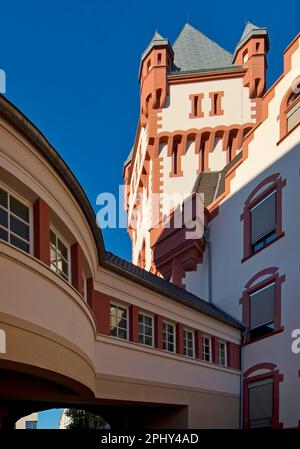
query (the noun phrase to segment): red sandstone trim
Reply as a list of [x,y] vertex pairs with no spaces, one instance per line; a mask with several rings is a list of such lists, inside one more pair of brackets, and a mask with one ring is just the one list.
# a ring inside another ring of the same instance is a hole
[[50,266],[50,213],[49,206],[40,198],[33,204],[34,238],[34,256],[47,265]]
[[[279,371],[273,363],[260,363],[248,369],[244,374],[244,414],[243,418],[244,424],[244,428],[249,428],[249,384],[256,381],[271,378],[273,378],[273,407],[272,428],[282,428],[283,424],[279,422],[279,383],[283,381],[283,375],[279,373]],[[269,372],[260,375],[252,376],[252,374],[260,370],[268,370]]]
[[83,287],[82,283],[83,277],[83,253],[81,248],[79,244],[77,242],[71,246],[71,278],[73,287],[78,291],[81,296],[83,296]]

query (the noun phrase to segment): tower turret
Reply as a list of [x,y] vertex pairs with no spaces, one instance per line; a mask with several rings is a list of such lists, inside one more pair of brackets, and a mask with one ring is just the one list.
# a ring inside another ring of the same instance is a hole
[[141,124],[144,125],[148,122],[148,118],[151,110],[162,108],[165,102],[166,96],[168,92],[167,73],[171,68],[173,61],[173,51],[168,39],[164,38],[156,31],[149,45],[141,57],[141,62],[139,71],[140,89],[141,120]]
[[244,85],[249,87],[250,98],[261,98],[265,91],[267,62],[266,57],[269,47],[268,33],[266,28],[260,28],[248,22],[237,46],[233,58],[233,64],[242,65],[248,68],[247,72],[244,79]]

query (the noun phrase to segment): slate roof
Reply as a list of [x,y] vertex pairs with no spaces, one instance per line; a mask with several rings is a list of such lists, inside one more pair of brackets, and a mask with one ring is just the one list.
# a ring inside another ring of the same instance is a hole
[[210,303],[179,287],[172,283],[139,267],[124,259],[106,250],[105,255],[105,260],[107,266],[137,282],[142,283],[149,288],[157,291],[191,308],[234,327],[242,330],[244,328],[243,324],[225,312],[221,309]]
[[174,54],[174,67],[172,72],[180,72],[195,71],[211,69],[232,68],[232,54],[220,46],[215,42],[189,24],[187,22],[184,26],[173,46]]

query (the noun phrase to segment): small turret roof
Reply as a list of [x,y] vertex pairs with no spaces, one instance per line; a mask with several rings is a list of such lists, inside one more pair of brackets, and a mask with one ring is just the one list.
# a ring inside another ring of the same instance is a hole
[[247,22],[239,42],[238,43],[235,49],[235,50],[233,58],[234,61],[237,52],[247,41],[251,36],[256,35],[262,35],[266,36],[267,40],[267,51],[269,46],[268,31],[265,27],[261,28],[255,25],[250,22]]

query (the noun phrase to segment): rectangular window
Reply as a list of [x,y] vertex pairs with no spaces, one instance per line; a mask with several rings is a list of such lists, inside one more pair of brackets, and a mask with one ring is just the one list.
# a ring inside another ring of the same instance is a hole
[[30,252],[30,211],[29,207],[5,190],[0,187],[0,239],[4,240],[24,251],[28,253]]
[[274,330],[275,304],[276,283],[272,283],[261,289],[251,294],[250,295],[250,335],[251,339],[253,339],[266,335]]
[[212,356],[212,350],[211,337],[205,336],[203,336],[202,339],[202,356],[203,360],[207,362],[211,362]]
[[227,366],[227,347],[226,342],[218,341],[218,361],[219,365],[223,366]]
[[249,427],[253,428],[272,427],[273,407],[273,379],[272,378],[249,383],[248,389],[249,399]]
[[251,222],[251,248],[252,252],[255,252],[262,248],[267,244],[274,240],[276,236],[276,191],[274,191],[265,198],[257,204],[250,210]]
[[126,307],[120,306],[116,304],[111,304],[110,307],[110,334],[113,336],[123,339],[127,340],[128,338],[128,310]]
[[189,330],[184,330],[184,355],[190,357],[194,357],[194,332]]
[[170,352],[175,352],[175,325],[171,324],[172,323],[163,322],[163,349]]
[[223,115],[224,113],[224,111],[222,109],[222,97],[224,96],[224,92],[222,91],[218,91],[220,92],[211,92],[210,91],[209,96],[211,100],[211,109],[209,113],[210,116],[219,115]]
[[139,313],[138,315],[139,327],[139,343],[145,345],[153,347],[153,317],[145,314],[143,313]]
[[51,269],[61,276],[63,278],[68,281],[69,279],[69,248],[55,232],[51,228],[50,233],[50,265]]
[[37,421],[25,421],[25,429],[37,429]]

